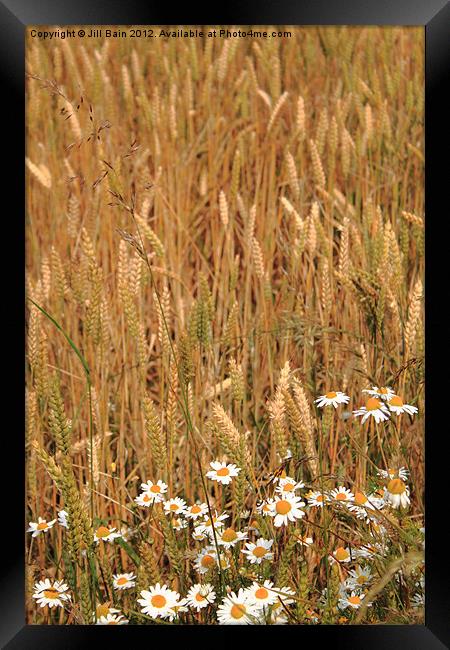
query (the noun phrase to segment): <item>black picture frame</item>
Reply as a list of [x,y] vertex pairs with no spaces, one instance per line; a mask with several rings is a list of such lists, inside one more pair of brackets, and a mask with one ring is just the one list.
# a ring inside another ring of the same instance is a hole
[[3,357],[8,379],[4,412],[10,417],[4,425],[2,465],[12,473],[3,490],[4,531],[2,536],[5,544],[0,591],[0,643],[9,650],[36,648],[77,648],[102,643],[108,646],[125,643],[131,648],[163,638],[164,642],[208,643],[218,636],[238,644],[255,640],[255,628],[239,628],[239,637],[234,627],[198,626],[126,626],[113,628],[89,626],[36,626],[24,624],[24,521],[23,374],[16,369],[22,368],[20,315],[24,305],[24,229],[23,224],[24,186],[24,61],[25,27],[32,24],[83,25],[121,24],[234,25],[258,24],[335,25],[421,25],[425,28],[426,56],[426,315],[425,319],[427,372],[425,440],[426,460],[426,617],[424,626],[294,626],[258,628],[257,633],[266,635],[269,643],[285,635],[300,643],[332,643],[334,648],[429,650],[450,647],[449,539],[444,530],[448,509],[446,478],[449,472],[445,418],[447,382],[438,371],[448,367],[448,343],[445,307],[449,299],[447,262],[448,252],[448,218],[446,214],[448,154],[445,137],[448,131],[448,102],[445,98],[449,67],[450,5],[444,0],[307,0],[295,3],[284,0],[262,0],[243,3],[230,2],[224,7],[199,8],[187,3],[182,7],[129,0],[63,2],[59,0],[4,0],[0,2],[0,38],[3,124],[2,137],[7,174],[2,194],[10,202],[3,201],[3,238],[7,245],[3,250],[13,255],[2,255],[4,292],[2,325],[5,329]]

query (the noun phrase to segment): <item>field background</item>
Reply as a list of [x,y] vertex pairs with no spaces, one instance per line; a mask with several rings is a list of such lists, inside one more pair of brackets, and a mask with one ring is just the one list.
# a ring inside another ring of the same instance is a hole
[[[375,486],[376,468],[408,466],[412,505],[399,524],[408,529],[423,523],[424,330],[423,326],[424,218],[424,30],[412,28],[284,28],[293,37],[266,39],[74,39],[43,41],[27,37],[26,128],[26,254],[27,294],[56,320],[83,356],[90,370],[90,398],[83,366],[73,348],[40,310],[27,303],[27,519],[52,518],[64,506],[54,480],[72,471],[74,492],[88,518],[141,531],[129,543],[162,580],[178,586],[189,583],[189,550],[179,544],[168,553],[163,522],[148,520],[132,506],[141,481],[164,479],[171,493],[192,501],[205,498],[198,463],[207,472],[209,462],[228,453],[226,431],[233,421],[251,470],[252,488],[242,482],[228,495],[209,484],[211,500],[236,516],[265,496],[268,473],[278,468],[288,448],[299,461],[294,474],[316,489],[323,481],[360,487]],[[87,620],[89,607],[80,547],[69,562],[61,528],[27,544],[29,589],[43,575],[71,576],[82,594],[69,622]],[[417,418],[401,417],[380,428],[344,415],[365,403],[361,389],[389,384],[420,411]],[[309,433],[299,434],[291,420],[277,428],[276,389],[285,363],[290,362],[291,395],[309,412]],[[329,574],[320,559],[334,548],[333,536],[317,534],[317,542],[306,554],[307,598],[313,609]],[[418,622],[418,615],[392,581],[384,602],[367,614],[369,620],[396,623]],[[136,570],[135,559],[123,548],[107,549],[94,561],[110,570]],[[315,408],[313,400],[328,390],[344,390],[352,400],[331,417]],[[298,588],[304,556],[292,560],[285,583]],[[57,440],[63,406],[72,428],[70,445]],[[29,599],[28,622],[43,622],[42,614]],[[283,538],[276,560],[278,572],[289,541]],[[341,534],[365,536],[342,522]],[[396,549],[400,557],[405,547],[400,535]]]

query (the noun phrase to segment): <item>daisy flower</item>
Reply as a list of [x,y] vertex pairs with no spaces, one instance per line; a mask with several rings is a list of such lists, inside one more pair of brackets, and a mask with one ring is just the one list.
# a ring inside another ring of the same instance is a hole
[[197,584],[192,586],[189,590],[187,594],[186,600],[189,606],[199,611],[215,601],[216,597],[216,594],[211,584],[209,583],[205,583],[203,584]]
[[377,474],[381,477],[385,479],[390,479],[399,478],[405,481],[408,479],[409,472],[408,469],[402,466],[397,470],[390,468],[387,470],[378,469]]
[[48,521],[38,516],[38,522],[30,522],[28,527],[27,532],[32,532],[32,537],[36,537],[40,534],[46,532],[51,529],[57,520]]
[[349,503],[353,502],[355,497],[353,493],[348,489],[342,486],[340,486],[332,490],[330,494],[330,497],[335,500],[341,502],[345,502]]
[[304,482],[296,482],[295,479],[288,477],[284,478],[280,478],[275,492],[282,494],[296,492],[294,491],[304,487]]
[[169,514],[175,514],[177,515],[184,514],[186,510],[186,503],[182,498],[176,497],[165,501],[163,508],[165,512]]
[[240,550],[247,558],[251,564],[261,564],[263,560],[269,560],[273,559],[273,554],[270,550],[273,544],[274,540],[268,540],[263,538],[259,538],[255,543],[249,542],[245,544],[245,549]]
[[423,594],[417,593],[413,596],[411,603],[412,607],[424,607],[425,603],[425,598]]
[[376,497],[369,497],[363,493],[359,491],[355,491],[354,498],[353,502],[348,504],[348,509],[355,514],[358,519],[362,519],[368,521],[370,520],[370,516],[368,510],[374,510],[375,508],[379,508],[383,505],[383,501]]
[[155,585],[150,587],[148,591],[144,590],[140,592],[141,598],[137,599],[137,601],[141,606],[141,611],[149,616],[153,618],[168,618],[171,614],[171,608],[176,605],[179,595],[177,592],[168,589],[166,585],[161,586],[159,582]]
[[354,558],[365,558],[363,559],[371,558],[376,555],[384,555],[386,549],[380,544],[365,544],[356,549],[353,550],[353,554]]
[[212,529],[213,526],[216,529],[224,527],[224,520],[228,518],[229,515],[225,513],[218,515],[217,510],[212,517],[212,523],[209,516],[205,517],[205,519],[194,528],[199,532],[209,533]]
[[318,507],[323,507],[327,501],[331,501],[329,495],[320,491],[311,491],[306,496],[309,506]]
[[369,395],[380,398],[386,401],[390,399],[396,393],[389,387],[380,387],[372,386],[372,389],[364,389],[361,391],[369,394]]
[[[345,609],[349,608],[358,609],[361,605],[366,595],[362,593],[358,595],[355,591],[352,591],[350,596],[341,597],[338,601],[338,607],[341,609]],[[371,606],[371,603],[368,603],[368,606]]]
[[181,518],[173,517],[171,524],[173,529],[178,531],[183,529],[187,527],[188,523],[187,522],[182,520]]
[[206,473],[207,477],[224,485],[231,483],[232,478],[237,476],[241,470],[234,464],[227,464],[224,462],[217,461],[213,461],[209,464],[212,468],[212,470]]
[[346,563],[351,561],[351,556],[349,548],[339,547],[333,552],[333,556],[329,559],[332,559],[340,563]]
[[289,521],[294,522],[295,520],[303,517],[306,513],[300,508],[306,504],[298,497],[285,494],[282,498],[276,498],[273,503],[271,511],[269,514],[274,517],[274,523],[275,527],[279,527],[283,525],[287,525]]
[[217,616],[219,624],[226,625],[230,624],[243,625],[253,624],[253,619],[257,616],[258,610],[254,604],[249,602],[247,593],[241,588],[237,594],[234,592],[230,592],[220,605],[217,612]]
[[207,537],[206,533],[197,530],[197,529],[194,529],[193,533],[192,531],[192,538],[197,541],[202,541],[206,539]]
[[385,498],[388,503],[394,508],[406,508],[410,503],[409,493],[409,489],[407,485],[399,478],[395,478],[390,480],[385,490]]
[[135,502],[142,506],[148,507],[154,503],[161,502],[165,500],[163,495],[167,492],[168,486],[159,479],[156,484],[149,480],[145,483],[141,483],[141,488],[143,492],[135,500]]
[[394,395],[388,400],[388,405],[389,409],[397,415],[404,413],[408,413],[409,415],[413,415],[418,412],[418,408],[408,404],[404,404],[402,399],[398,395]]
[[59,524],[63,527],[68,528],[68,513],[64,510],[62,510],[58,512],[58,524]]
[[348,582],[350,589],[354,590],[363,587],[370,582],[372,575],[369,567],[363,568],[357,565],[354,570],[349,570],[349,575]]
[[177,597],[174,605],[170,609],[169,615],[167,617],[169,621],[172,621],[180,615],[180,613],[186,612],[189,610],[186,606],[187,602],[187,598],[181,598],[180,594],[175,592]]
[[120,610],[112,607],[111,608],[109,602],[98,605],[97,605],[95,613],[93,615],[94,620],[100,619],[102,617],[106,617],[110,614],[121,614]]
[[105,616],[101,616],[97,620],[96,625],[124,625],[129,623],[128,619],[127,619],[122,615],[117,615],[109,613]]
[[319,397],[315,402],[319,408],[324,408],[322,407],[332,405],[337,408],[339,404],[347,404],[351,398],[340,391],[331,391]]
[[[247,538],[247,534],[237,531],[230,527],[217,533],[217,541],[218,545],[223,546],[228,549],[232,547],[239,542]],[[213,538],[212,531],[210,531],[209,534],[211,541]]]
[[278,601],[278,594],[272,589],[274,585],[270,580],[265,580],[262,585],[257,582],[253,582],[251,586],[245,590],[249,602],[256,606],[259,610],[265,606],[269,606]]
[[217,560],[217,553],[215,547],[211,546],[207,546],[207,547],[201,550],[196,559],[194,566],[198,573],[202,575],[208,572],[212,568],[216,566]]
[[274,501],[273,499],[268,499],[264,501],[263,501],[257,505],[256,509],[257,513],[266,516],[270,515],[272,506]]
[[128,589],[134,587],[136,583],[135,584],[136,576],[132,573],[125,573],[121,574],[113,574],[113,585],[116,590],[123,590]]
[[279,609],[283,611],[281,606],[286,606],[295,602],[295,600],[290,596],[295,596],[295,592],[291,588],[287,587],[283,587],[281,588],[276,588],[275,590],[277,597],[277,602],[274,603],[273,607],[273,611]]
[[362,416],[361,422],[364,423],[369,417],[373,417],[377,423],[384,421],[389,419],[389,411],[384,403],[379,399],[374,397],[370,397],[367,401],[365,406],[361,407],[353,412],[354,417]]
[[94,532],[94,540],[97,544],[99,541],[108,542],[112,542],[114,539],[122,537],[120,533],[116,532],[116,528],[109,528],[105,526],[101,526]]
[[194,521],[201,516],[207,515],[208,511],[208,507],[206,503],[196,503],[186,508],[186,510],[184,513],[185,517]]
[[48,606],[50,609],[54,607],[64,607],[64,603],[70,600],[71,596],[68,592],[68,585],[61,581],[56,581],[52,583],[47,577],[45,580],[40,581],[35,584],[33,596],[41,608]]

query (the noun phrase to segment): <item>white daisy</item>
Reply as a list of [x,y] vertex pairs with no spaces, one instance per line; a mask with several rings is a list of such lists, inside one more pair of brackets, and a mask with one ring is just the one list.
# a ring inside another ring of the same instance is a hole
[[168,618],[171,614],[171,608],[176,605],[179,595],[177,592],[171,590],[165,585],[161,586],[159,582],[155,585],[150,587],[148,591],[144,590],[140,592],[141,597],[136,600],[141,606],[141,611],[145,614],[153,618]]
[[283,525],[287,525],[289,521],[292,522],[305,516],[305,512],[300,507],[307,505],[298,497],[285,494],[282,498],[277,498],[274,500],[270,514],[274,519],[274,526],[279,527]]
[[281,588],[275,588],[274,590],[277,596],[277,602],[273,603],[272,609],[273,611],[277,610],[284,611],[284,607],[288,605],[292,604],[296,601],[290,596],[295,596],[295,592],[291,588],[287,587],[283,587]]
[[365,567],[363,568],[358,565],[354,569],[349,571],[349,577],[347,581],[349,585],[349,588],[353,590],[362,588],[366,585],[371,581],[372,575],[369,567]]
[[164,501],[164,495],[167,491],[168,487],[165,483],[160,480],[158,480],[156,484],[149,480],[145,483],[141,484],[142,493],[135,499],[135,502],[142,506],[148,507],[154,503],[160,502]]
[[263,516],[269,516],[271,512],[272,507],[274,500],[270,498],[257,504],[256,510],[258,514],[260,514]]
[[102,525],[95,531],[94,536],[94,540],[97,544],[99,541],[108,542],[112,542],[114,539],[122,537],[120,533],[116,532],[116,528],[109,528]]
[[28,527],[27,532],[32,532],[32,537],[36,537],[42,533],[44,533],[51,529],[56,522],[56,519],[48,521],[38,516],[38,522],[30,522]]
[[206,473],[207,477],[224,485],[231,483],[232,478],[237,476],[241,470],[234,464],[228,464],[224,462],[217,461],[213,461],[209,464],[212,468],[212,470]]
[[114,589],[119,590],[123,590],[128,589],[134,587],[136,583],[135,584],[136,576],[132,573],[125,573],[121,574],[113,574],[113,583]]
[[342,503],[349,503],[353,502],[355,497],[353,493],[348,489],[343,486],[339,486],[339,487],[332,490],[330,494],[331,498]]
[[332,560],[336,561],[340,563],[346,563],[351,561],[351,556],[349,548],[339,547],[334,551],[333,550],[333,555],[329,558]]
[[253,582],[253,584],[245,590],[249,601],[259,609],[263,608],[265,606],[269,606],[278,601],[278,594],[272,589],[274,585],[270,580],[265,580],[262,585],[257,582]]
[[355,514],[358,519],[369,521],[370,517],[369,511],[372,510],[381,508],[383,504],[382,500],[373,496],[369,497],[361,491],[355,491],[353,502],[347,504],[348,509]]
[[298,543],[303,546],[308,547],[312,545],[313,543],[313,538],[311,537],[299,535],[298,537],[297,535],[297,543]]
[[197,556],[194,565],[194,567],[200,575],[207,573],[211,569],[216,566],[217,562],[217,553],[215,547],[211,546],[207,546],[207,547],[201,550]]
[[249,542],[245,544],[245,548],[240,551],[247,557],[251,564],[261,564],[263,560],[269,560],[273,559],[274,555],[270,550],[273,544],[274,540],[268,540],[263,538],[259,538],[256,542],[257,543]]
[[197,529],[193,529],[195,530],[192,533],[192,538],[197,541],[202,541],[206,539],[208,537],[207,536],[205,532],[199,531]]
[[409,489],[407,485],[399,478],[391,479],[385,489],[385,497],[387,502],[394,508],[406,508],[410,503],[409,493]]
[[280,494],[291,493],[296,492],[294,491],[304,487],[304,482],[298,482],[294,479],[289,477],[284,478],[280,478],[275,492]]
[[35,583],[33,596],[41,608],[48,606],[50,609],[54,607],[64,607],[64,603],[70,600],[71,596],[68,592],[68,585],[61,581],[52,582],[47,578],[44,580]]
[[173,517],[171,521],[172,528],[177,531],[181,530],[187,527],[188,523],[184,520],[178,517]]
[[253,624],[254,620],[257,615],[258,611],[257,607],[253,604],[249,602],[248,596],[244,590],[240,589],[238,593],[232,592],[229,593],[222,602],[217,611],[217,616],[219,624],[230,625],[228,624],[244,625]]
[[347,404],[351,398],[340,391],[331,391],[321,396],[317,399],[315,401],[319,408],[324,408],[322,407],[332,405],[337,408],[339,404]]
[[164,506],[164,511],[169,514],[175,514],[177,515],[184,514],[186,510],[186,503],[182,498],[176,497],[165,501]]
[[[237,531],[230,527],[222,531],[216,533],[217,538],[217,542],[219,546],[223,546],[228,549],[232,547],[239,542],[247,538],[247,534]],[[212,529],[209,533],[210,541],[214,540],[213,539]]]
[[413,596],[411,603],[412,607],[418,608],[419,607],[424,607],[425,603],[425,598],[423,594],[417,593]]
[[[357,594],[355,591],[352,591],[350,596],[343,597],[339,598],[338,603],[338,607],[341,609],[348,609],[346,608],[358,609],[361,605],[365,597],[364,593]],[[371,602],[366,605],[371,606]]]
[[68,528],[68,513],[64,510],[62,510],[58,512],[58,524],[59,524],[63,527]]
[[364,389],[361,391],[372,395],[370,396],[378,397],[386,401],[390,399],[396,393],[389,387],[380,387],[372,386],[372,389]]
[[203,584],[197,584],[191,587],[187,594],[187,603],[192,607],[198,611],[206,607],[214,602],[216,598],[216,594],[211,584],[207,583]]
[[409,473],[408,469],[402,466],[397,470],[390,468],[387,470],[378,469],[377,474],[383,478],[388,479],[400,478],[404,481],[408,480]]
[[170,609],[169,615],[167,617],[169,621],[173,621],[176,618],[182,613],[188,611],[188,608],[186,606],[187,602],[187,598],[181,598],[180,594],[177,594],[177,598],[174,605]]
[[398,395],[394,395],[389,399],[388,404],[389,409],[397,415],[404,413],[408,413],[409,415],[413,415],[418,412],[418,408],[414,406],[408,404],[404,404],[402,399]]
[[102,617],[106,617],[110,614],[121,614],[120,610],[112,607],[111,608],[109,603],[105,603],[97,605],[95,613],[93,613],[93,620],[96,621]]
[[197,525],[196,524],[195,529],[199,532],[209,533],[212,529],[213,526],[216,529],[224,527],[224,521],[230,516],[224,512],[219,516],[216,510],[212,517],[212,523],[209,516],[205,517],[205,519]]
[[361,422],[364,423],[369,417],[373,417],[377,423],[384,421],[389,419],[389,411],[384,403],[379,399],[374,397],[370,397],[367,401],[365,406],[353,411],[353,415],[356,417],[358,416],[362,416]]
[[127,619],[122,615],[117,615],[109,613],[105,616],[101,616],[96,620],[96,625],[125,625],[129,623],[128,619]]
[[208,512],[208,507],[206,503],[196,503],[186,508],[187,509],[184,514],[186,518],[191,519],[194,521],[200,517],[206,515]]
[[320,491],[310,491],[306,496],[309,506],[316,507],[323,507],[326,503],[330,501],[330,498],[328,494]]

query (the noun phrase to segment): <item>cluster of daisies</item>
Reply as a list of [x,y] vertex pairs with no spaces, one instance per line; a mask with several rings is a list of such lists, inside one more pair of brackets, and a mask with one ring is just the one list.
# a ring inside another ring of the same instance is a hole
[[[135,595],[142,615],[155,619],[180,620],[179,616],[189,611],[197,615],[203,611],[210,621],[213,612],[219,624],[283,624],[289,621],[289,606],[295,603],[295,592],[285,586],[277,586],[266,578],[265,568],[274,558],[273,544],[276,530],[292,526],[299,545],[308,547],[314,544],[313,538],[301,533],[296,525],[310,509],[329,507],[348,512],[370,525],[370,533],[374,539],[372,544],[338,547],[330,554],[329,560],[339,564],[343,578],[340,585],[337,604],[340,610],[354,610],[360,607],[374,578],[368,563],[375,555],[384,556],[389,542],[387,531],[380,523],[379,512],[386,508],[406,508],[410,503],[407,468],[378,470],[383,486],[369,493],[339,485],[333,489],[304,490],[306,484],[283,473],[271,481],[273,489],[270,496],[256,504],[256,513],[261,517],[268,517],[264,537],[261,533],[262,523],[250,511],[240,512],[237,522],[230,521],[230,515],[204,502],[188,503],[180,496],[169,497],[167,484],[160,480],[141,483],[140,492],[134,501],[139,508],[158,508],[167,515],[174,531],[185,530],[183,534],[202,544],[198,547],[193,558],[193,568],[198,575],[198,582],[190,587],[185,596],[159,582]],[[390,413],[414,415],[418,408],[407,404],[388,387],[373,387],[364,391],[370,395],[365,406],[352,412],[364,421],[372,416],[377,423],[389,419]],[[46,579],[36,582],[33,597],[41,607],[64,607],[70,604],[69,587],[62,581]],[[239,563],[239,557],[250,566],[254,564],[258,573],[245,579],[253,583],[234,592],[228,585],[223,599],[217,592],[217,570],[225,577],[225,585],[229,582],[227,570]],[[211,462],[205,477],[223,486],[229,486],[242,470],[234,464],[216,460]],[[97,625],[128,624],[128,619],[108,602],[97,606],[93,619]],[[35,537],[47,533],[57,523],[65,529],[70,525],[67,512],[61,509],[54,520],[39,519],[29,523],[28,531]],[[93,542],[97,544],[112,543],[119,538],[127,539],[129,531],[102,524],[93,532]],[[136,588],[136,575],[132,573],[113,574],[114,592],[125,593]],[[348,403],[350,398],[341,391],[327,393],[315,400],[318,408]],[[418,607],[423,600],[423,588],[416,595],[414,602]],[[318,622],[318,616],[310,610],[308,616],[311,622]],[[327,597],[325,588],[321,600]]]
[[[389,419],[392,412],[398,416],[399,415],[406,413],[412,416],[418,412],[417,407],[404,403],[403,398],[398,395],[389,387],[382,387],[372,386],[372,389],[364,389],[363,392],[369,395],[365,405],[353,411],[354,417],[362,417],[362,424],[372,416],[377,424]],[[330,391],[316,399],[315,402],[319,408],[332,405],[337,408],[339,404],[348,404],[351,398],[340,391]]]

